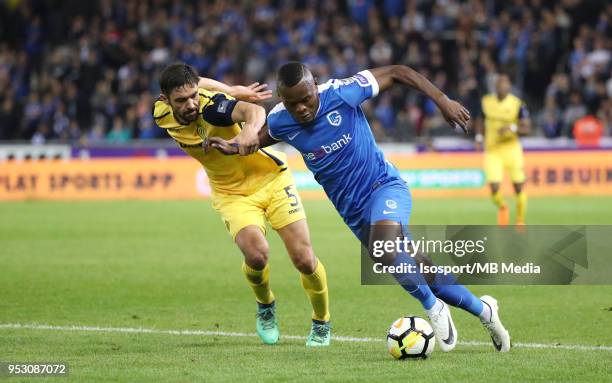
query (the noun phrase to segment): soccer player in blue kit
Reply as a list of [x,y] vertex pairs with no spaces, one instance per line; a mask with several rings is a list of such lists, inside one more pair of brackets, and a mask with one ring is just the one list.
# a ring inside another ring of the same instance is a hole
[[[408,226],[412,203],[409,188],[395,167],[387,161],[375,142],[372,132],[360,104],[396,84],[404,85],[422,92],[433,100],[451,126],[465,128],[470,118],[469,112],[460,104],[450,99],[423,76],[406,66],[394,65],[365,70],[345,79],[332,79],[318,86],[309,68],[298,62],[290,62],[280,68],[277,75],[277,91],[281,101],[268,114],[267,129],[262,128],[259,135],[261,148],[282,141],[293,146],[301,153],[306,164],[348,226],[364,245],[369,246],[375,238],[389,238],[389,231],[400,237],[406,235],[401,229]],[[490,296],[477,297],[461,284],[436,283],[437,278],[420,282],[394,275],[405,290],[421,302],[430,320],[441,351],[450,352],[457,343],[457,333],[447,304],[463,309],[478,317],[489,332],[496,350],[505,352],[510,350],[510,336],[500,321],[498,303]],[[211,145],[227,154],[236,153],[235,143],[211,137]]]

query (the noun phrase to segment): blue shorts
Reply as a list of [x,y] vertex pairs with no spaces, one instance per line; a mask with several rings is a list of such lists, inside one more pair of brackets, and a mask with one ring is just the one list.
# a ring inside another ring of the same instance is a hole
[[400,178],[396,178],[379,186],[371,194],[365,208],[360,216],[352,219],[347,223],[350,228],[363,244],[367,243],[370,226],[374,225],[377,221],[388,220],[397,222],[403,227],[407,227],[409,223],[412,205],[412,200],[409,188],[405,181]]

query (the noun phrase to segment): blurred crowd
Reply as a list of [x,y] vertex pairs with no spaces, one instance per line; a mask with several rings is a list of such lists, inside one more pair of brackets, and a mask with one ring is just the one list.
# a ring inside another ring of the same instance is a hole
[[[179,59],[196,67],[200,74],[232,84],[247,84],[254,81],[267,82],[274,89],[274,70],[287,60],[305,61],[322,82],[329,78],[344,78],[364,68],[403,63],[420,71],[448,94],[463,102],[476,116],[482,95],[494,89],[495,73],[501,69],[511,75],[516,93],[526,101],[535,127],[534,134],[548,137],[571,136],[574,122],[589,114],[601,120],[608,135],[612,130],[612,90],[611,69],[612,3],[608,1],[482,0],[357,0],[335,1],[311,0],[196,1],[132,0],[63,1],[43,0],[6,0],[0,3],[0,140],[26,139],[38,144],[52,140],[84,145],[99,142],[119,143],[131,140],[163,137],[165,132],[155,127],[150,110],[159,91],[157,77],[162,67]],[[450,133],[431,100],[398,86],[364,105],[378,140],[401,141]]]

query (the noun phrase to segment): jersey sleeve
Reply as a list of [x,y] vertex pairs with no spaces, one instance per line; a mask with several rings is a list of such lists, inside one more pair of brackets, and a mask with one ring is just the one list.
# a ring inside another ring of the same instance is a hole
[[268,124],[267,134],[269,137],[276,141],[282,141],[282,139],[278,137],[273,134],[271,129],[270,128]]
[[347,79],[334,80],[339,96],[352,107],[356,107],[366,100],[377,96],[379,89],[379,85],[373,74],[368,70],[364,70]]
[[[275,136],[272,132],[271,124],[269,116],[267,116],[266,121],[266,122],[260,131],[260,134],[264,134],[268,137],[274,141],[278,142],[282,141],[282,139]],[[261,141],[261,136],[260,139]],[[265,136],[264,139],[265,141]]]
[[220,126],[230,126],[235,123],[232,119],[232,113],[238,101],[233,99],[228,98],[224,93],[215,93],[210,99],[210,100],[202,109],[201,113],[204,120],[213,125]]
[[280,128],[281,124],[280,120],[284,107],[282,103],[278,103],[267,115],[267,132],[269,136],[273,139],[277,141],[282,141],[283,139],[281,136]]

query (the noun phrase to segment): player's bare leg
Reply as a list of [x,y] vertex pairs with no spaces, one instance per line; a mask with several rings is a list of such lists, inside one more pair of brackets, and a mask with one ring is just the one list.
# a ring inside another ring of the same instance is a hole
[[258,305],[256,320],[256,327],[258,335],[265,344],[276,344],[279,338],[279,331],[278,324],[275,313],[275,300],[269,284],[269,276],[268,259],[269,247],[261,229],[257,226],[252,225],[244,228],[239,231],[235,238],[235,242],[241,250],[244,256],[244,261],[242,269],[250,286],[255,294]]
[[290,224],[278,230],[277,231],[284,243],[291,260],[298,271],[304,274],[310,274],[314,272],[317,265],[317,259],[314,254],[311,244],[308,226],[306,220],[300,220]]
[[242,229],[236,234],[235,241],[242,252],[244,256],[245,263],[249,266],[257,270],[262,270],[267,264],[268,260],[269,246],[260,228],[256,226],[252,225]]
[[310,301],[313,308],[311,330],[306,343],[307,346],[329,346],[331,337],[331,330],[329,308],[329,302],[326,273],[322,263],[316,257],[311,245],[309,231],[306,220],[304,219],[292,223],[278,230],[280,236],[296,269],[300,272],[301,283]]
[[514,183],[513,184],[516,196],[516,225],[525,225],[525,220],[527,204],[527,196],[523,190],[524,182]]
[[498,213],[497,220],[499,226],[508,226],[510,218],[509,217],[509,210],[505,202],[500,190],[500,183],[496,182],[491,182],[490,185],[491,195],[493,202],[498,208]]

